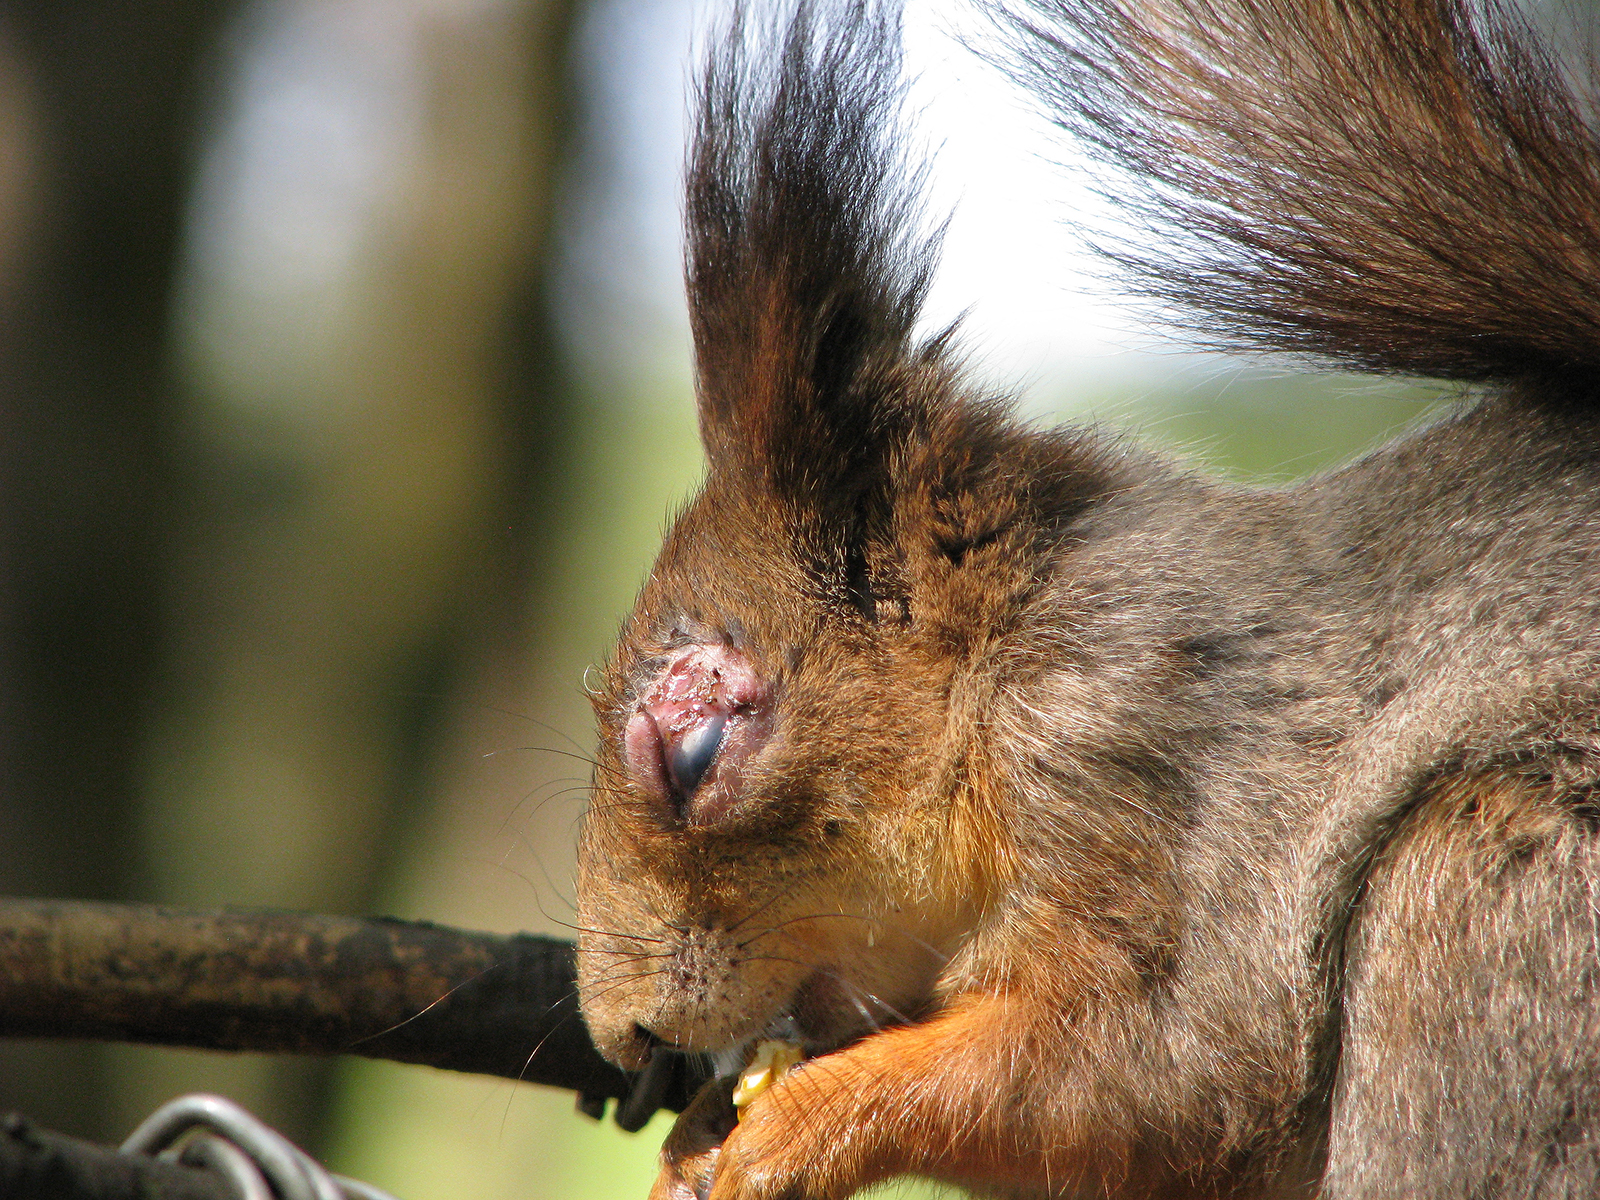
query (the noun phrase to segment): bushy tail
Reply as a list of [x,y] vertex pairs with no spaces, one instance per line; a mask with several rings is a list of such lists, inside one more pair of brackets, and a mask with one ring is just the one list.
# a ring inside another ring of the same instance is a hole
[[1109,251],[1146,293],[1199,314],[1193,325],[1209,343],[1305,352],[1347,367],[1473,381],[1560,383],[1564,392],[1591,392],[1600,375],[1600,145],[1552,60],[1521,22],[1495,0],[1476,6],[1457,0],[1020,0],[1003,18],[1017,34],[1018,75],[1051,106],[1060,124],[1134,179],[1135,195],[1116,198],[1163,237],[1150,246],[1118,246]]

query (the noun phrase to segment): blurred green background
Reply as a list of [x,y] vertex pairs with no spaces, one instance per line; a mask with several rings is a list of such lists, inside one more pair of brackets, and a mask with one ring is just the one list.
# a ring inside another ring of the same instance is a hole
[[[12,0],[0,4],[0,889],[14,894],[396,914],[498,931],[568,932],[572,843],[587,784],[586,668],[603,657],[668,515],[698,477],[685,328],[676,293],[675,199],[683,69],[694,18],[685,0]],[[413,1200],[643,1196],[662,1127],[632,1137],[574,1115],[570,1095],[416,1068],[60,1044],[0,1043],[0,1103],[63,1130],[111,1141],[169,1095],[203,1088],[231,1094],[332,1164]],[[1291,479],[1341,459],[1419,415],[1431,393],[1321,377],[1271,377],[1222,360],[1126,351],[1159,343],[1135,319],[1092,351],[1009,344],[1021,309],[1041,328],[1074,324],[1034,297],[1042,286],[1077,295],[1039,243],[1060,223],[1028,183],[1001,183],[1001,215],[964,191],[959,135],[934,129],[968,241],[951,234],[957,309],[982,296],[1013,301],[973,320],[986,375],[1026,381],[1029,415],[1130,427],[1246,479]],[[1019,234],[1004,205],[1030,209],[1033,233]]]

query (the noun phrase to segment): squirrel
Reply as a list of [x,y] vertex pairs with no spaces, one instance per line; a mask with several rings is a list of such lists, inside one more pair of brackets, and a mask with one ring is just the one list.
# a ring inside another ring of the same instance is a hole
[[[686,179],[687,278],[707,476],[672,525],[595,695],[600,749],[578,866],[581,1006],[598,1047],[628,1069],[673,1052],[712,1055],[725,1075],[700,1091],[667,1138],[657,1198],[836,1200],[894,1176],[925,1176],[989,1195],[1078,1197],[1600,1196],[1600,142],[1546,48],[1495,0],[993,0],[1013,71],[1108,168],[1154,242],[1108,250],[1134,287],[1182,309],[1205,340],[1365,371],[1455,381],[1462,399],[1446,416],[1308,482],[1261,488],[1210,478],[1120,438],[1074,428],[1033,429],[964,370],[955,332],[920,337],[915,324],[938,255],[903,143],[899,18],[891,0],[794,0],[767,24],[740,8],[704,67]],[[803,1061],[734,1110],[732,1077],[761,1038],[794,1046]]]

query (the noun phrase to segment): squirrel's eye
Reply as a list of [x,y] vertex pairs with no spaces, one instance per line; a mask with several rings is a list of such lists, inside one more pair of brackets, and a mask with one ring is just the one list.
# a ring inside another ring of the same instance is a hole
[[681,798],[686,799],[693,795],[721,746],[726,719],[725,715],[713,712],[706,715],[706,719],[687,731],[673,742],[666,757],[668,770],[673,788]]

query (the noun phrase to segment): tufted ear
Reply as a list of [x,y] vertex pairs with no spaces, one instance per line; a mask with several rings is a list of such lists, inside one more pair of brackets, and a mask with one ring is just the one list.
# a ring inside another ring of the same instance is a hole
[[893,452],[947,400],[929,372],[944,343],[913,347],[913,328],[936,261],[938,234],[924,235],[916,197],[924,172],[908,165],[898,142],[902,95],[899,11],[868,1],[819,7],[800,0],[780,30],[752,31],[741,8],[701,78],[697,132],[687,178],[688,284],[696,352],[701,430],[713,473],[729,473],[791,505],[845,517],[882,488]]
[[755,32],[739,9],[701,79],[697,131],[687,175],[688,287],[695,344],[700,425],[710,465],[703,504],[798,556],[818,592],[868,617],[940,614],[959,643],[1004,617],[1087,497],[1105,490],[1103,465],[1078,437],[1028,430],[962,380],[950,330],[918,345],[913,330],[937,260],[940,230],[928,231],[917,199],[925,171],[908,164],[903,147],[900,19],[894,0],[797,0],[774,28]]

